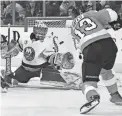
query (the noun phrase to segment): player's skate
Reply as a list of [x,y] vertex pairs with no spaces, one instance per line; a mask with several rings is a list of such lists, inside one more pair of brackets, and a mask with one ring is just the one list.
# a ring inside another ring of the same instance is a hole
[[80,109],[80,113],[82,114],[86,114],[87,113],[97,106],[100,102],[100,96],[99,95],[95,95],[91,97],[91,101],[90,101],[83,105]]
[[114,92],[116,93],[112,94],[111,95],[110,101],[115,104],[118,105],[122,105],[122,96],[118,93],[120,92]]
[[7,91],[9,87],[9,86],[0,75],[1,81],[1,92],[3,93],[7,93]]

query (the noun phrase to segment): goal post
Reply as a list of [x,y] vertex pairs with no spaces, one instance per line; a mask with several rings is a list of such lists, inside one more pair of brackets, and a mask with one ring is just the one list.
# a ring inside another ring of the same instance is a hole
[[49,28],[65,28],[66,22],[67,20],[71,20],[71,18],[69,17],[26,17],[24,21],[24,32],[28,32],[28,27],[33,27],[36,23],[37,19],[38,20],[42,21],[45,25],[46,23],[46,26]]

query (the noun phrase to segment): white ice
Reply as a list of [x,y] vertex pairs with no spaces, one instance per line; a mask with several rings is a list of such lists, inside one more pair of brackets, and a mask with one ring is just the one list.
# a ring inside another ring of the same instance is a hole
[[[109,101],[110,96],[108,93],[106,88],[102,86],[99,86],[99,92],[101,96],[101,102],[97,107],[87,114],[83,115],[80,114],[80,107],[86,102],[85,98],[80,90],[68,90],[48,89],[42,87],[42,85],[40,88],[40,84],[38,80],[34,80],[32,81],[31,81],[27,84],[18,84],[22,86],[20,87],[10,88],[8,91],[8,93],[2,93],[1,96],[1,116],[88,116],[122,116],[122,106],[118,106],[113,104]],[[120,86],[119,89],[121,96],[122,94],[122,89]],[[121,76],[122,78],[122,75],[120,75]]]

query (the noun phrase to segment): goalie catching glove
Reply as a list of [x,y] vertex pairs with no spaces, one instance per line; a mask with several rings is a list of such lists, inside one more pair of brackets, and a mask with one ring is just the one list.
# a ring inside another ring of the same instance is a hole
[[12,40],[11,41],[5,49],[7,50],[3,50],[4,52],[3,51],[1,56],[3,59],[10,56],[13,57],[18,55],[19,51],[18,45],[17,42],[18,41]]
[[69,52],[65,53],[64,54],[62,53],[56,53],[52,55],[49,57],[48,56],[48,61],[52,66],[56,66],[57,68],[57,66],[62,68],[65,69],[72,69],[74,66],[74,59],[73,55]]

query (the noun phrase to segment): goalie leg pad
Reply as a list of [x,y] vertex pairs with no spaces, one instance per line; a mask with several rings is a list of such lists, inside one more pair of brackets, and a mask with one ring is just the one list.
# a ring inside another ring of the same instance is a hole
[[49,68],[43,68],[42,71],[42,75],[41,80],[50,81],[64,82],[66,82],[60,74],[61,73],[57,70]]
[[39,77],[40,75],[40,70],[35,72],[32,72],[27,70],[22,66],[20,66],[15,72],[10,75],[9,74],[7,78],[16,79],[18,82],[23,83],[27,83],[31,78],[35,77]]

